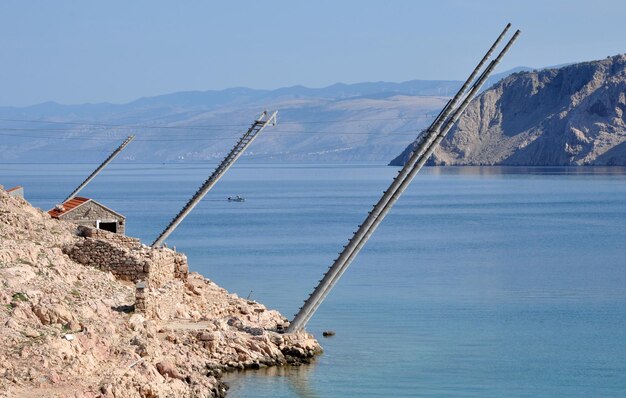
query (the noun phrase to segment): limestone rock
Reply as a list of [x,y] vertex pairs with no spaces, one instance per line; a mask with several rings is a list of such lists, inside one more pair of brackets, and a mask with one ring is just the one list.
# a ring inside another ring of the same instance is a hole
[[34,329],[29,327],[28,327],[24,329],[23,334],[27,337],[35,338],[40,336],[40,333]]
[[172,363],[168,362],[160,362],[156,364],[156,367],[159,373],[164,376],[181,380],[184,380],[185,378],[176,368]]
[[[436,150],[429,161],[430,165],[512,165],[535,166],[600,165],[626,165],[626,55],[618,55],[602,60],[575,64],[556,69],[516,73],[502,80],[473,100],[455,126]],[[403,165],[416,147],[412,143],[390,165]]]

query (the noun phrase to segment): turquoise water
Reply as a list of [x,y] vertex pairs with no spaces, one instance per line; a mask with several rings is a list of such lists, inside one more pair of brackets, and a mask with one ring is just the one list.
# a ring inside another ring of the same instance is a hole
[[[312,366],[252,372],[226,377],[234,397],[626,397],[626,173],[625,169],[543,168],[517,169],[487,168],[428,168],[418,176],[312,320],[308,329],[319,337],[326,351]],[[398,170],[380,165],[242,165],[232,169],[167,242],[189,255],[191,268],[244,297],[249,295],[291,317]],[[82,193],[128,216],[127,232],[150,243],[214,168],[200,165],[113,165]],[[36,205],[48,209],[69,193],[94,168],[89,165],[4,165],[0,165],[0,185],[25,185],[27,198]],[[243,203],[228,203],[225,197],[240,194],[248,199]],[[326,328],[337,332],[333,338],[320,338]]]

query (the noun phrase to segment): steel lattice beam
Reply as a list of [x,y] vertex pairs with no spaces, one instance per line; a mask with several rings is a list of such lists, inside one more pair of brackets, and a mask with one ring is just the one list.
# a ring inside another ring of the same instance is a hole
[[[425,134],[421,135],[417,147],[397,176],[351,239],[348,244],[331,266],[291,323],[287,331],[294,332],[303,329],[322,302],[351,263],[380,223],[444,137],[456,122],[472,99],[476,95],[495,67],[510,48],[520,34],[518,30],[495,59],[491,62],[470,88],[466,96],[465,93],[506,33],[510,27],[509,23],[468,78],[460,90],[446,105]],[[455,106],[463,98],[460,106]]]
[[64,201],[65,202],[73,198],[86,186],[124,149],[135,137],[134,135],[129,135],[126,139],[115,151],[111,153],[107,159],[103,162],[72,192]]
[[264,111],[260,117],[252,123],[251,127],[246,131],[233,148],[211,175],[202,185],[177,215],[172,220],[168,225],[152,244],[152,248],[162,245],[165,240],[211,189],[244,152],[263,129],[271,124],[276,125],[277,110],[268,117],[268,112]]

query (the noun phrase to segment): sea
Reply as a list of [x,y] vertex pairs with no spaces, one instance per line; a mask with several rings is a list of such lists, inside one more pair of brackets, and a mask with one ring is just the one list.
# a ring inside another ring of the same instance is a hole
[[[306,327],[323,345],[325,352],[311,365],[235,373],[226,376],[230,397],[626,397],[626,168],[571,168],[429,167],[421,171]],[[235,165],[170,237],[167,244],[187,254],[191,268],[238,295],[259,301],[291,318],[399,170],[380,164],[244,164]],[[127,233],[149,245],[213,170],[216,164],[112,164],[81,193],[127,216]],[[0,185],[24,185],[27,200],[44,210],[62,201],[97,165],[87,164],[0,164]],[[242,195],[246,202],[228,202],[227,196]],[[334,330],[335,336],[322,338],[323,330]]]

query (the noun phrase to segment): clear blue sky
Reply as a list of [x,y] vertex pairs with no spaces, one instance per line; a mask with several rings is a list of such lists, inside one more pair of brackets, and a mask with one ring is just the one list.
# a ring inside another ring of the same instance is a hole
[[524,33],[499,70],[523,65],[536,67],[601,58],[626,51],[626,1],[620,0],[558,0],[472,1],[450,0],[427,1],[375,0],[331,1],[157,1],[153,0],[51,1],[2,0],[0,8],[0,105],[26,105],[51,100],[63,103],[103,102],[125,102],[141,97],[185,90],[220,89],[237,86],[272,88],[300,84],[312,87],[322,87],[336,82],[401,81],[416,79],[461,79],[467,74],[505,24],[510,21]]

